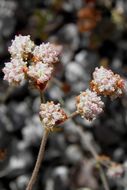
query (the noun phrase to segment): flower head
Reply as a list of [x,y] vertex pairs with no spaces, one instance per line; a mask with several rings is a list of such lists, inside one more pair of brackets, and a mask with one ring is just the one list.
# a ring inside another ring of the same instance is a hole
[[19,36],[15,36],[15,38],[16,39],[12,40],[12,45],[8,48],[10,49],[8,49],[12,57],[13,58],[17,58],[25,60],[23,59],[26,58],[27,54],[31,53],[32,50],[34,46],[34,42],[32,41],[31,40],[29,34],[28,36],[24,36],[20,35]]
[[93,92],[87,89],[86,91],[81,93],[76,99],[77,99],[77,105],[76,103],[77,109],[77,110],[82,117],[84,118],[84,117],[88,120],[92,120],[96,118],[98,114],[99,115],[103,110],[104,104],[101,100],[101,99],[97,94],[96,92]]
[[14,85],[18,85],[23,83],[25,79],[24,69],[26,66],[26,62],[25,62],[20,59],[12,59],[11,62],[9,62],[5,63],[5,67],[3,69],[4,75],[5,73],[4,78],[4,80],[7,80],[10,84]]
[[36,61],[36,60],[39,61],[41,61],[46,64],[52,64],[58,62],[59,58],[58,60],[59,53],[60,55],[61,48],[59,48],[53,44],[49,43],[43,43],[39,46],[36,46],[33,52],[34,58],[33,56],[33,61],[37,62]]
[[53,63],[55,63],[58,61],[58,57],[62,49],[62,46],[52,44],[48,43],[43,43],[39,46],[36,46],[32,40],[31,42],[30,35],[26,36],[18,35],[20,36],[15,36],[15,40],[12,40],[12,44],[8,49],[11,55],[11,61],[10,62],[5,64],[5,68],[3,69],[4,75],[5,73],[4,79],[8,81],[11,84],[16,85],[20,84],[26,79],[29,81],[31,85],[39,89],[39,90],[43,90],[46,87],[47,83],[51,78],[53,71],[54,68]]
[[34,62],[30,67],[29,65],[27,74],[30,80],[36,82],[36,84],[40,85],[38,84],[42,85],[41,86],[50,80],[51,76],[52,76],[53,68],[53,67],[46,64],[41,63],[43,62],[39,62],[35,64]]
[[65,121],[67,117],[67,116],[63,109],[61,109],[59,102],[58,104],[54,104],[54,102],[50,101],[52,102],[49,102],[41,104],[40,109],[40,117],[45,127],[50,129],[51,128],[55,127],[55,125],[57,125]]
[[91,88],[92,90],[97,92],[99,94],[106,96],[108,95],[109,96],[113,99],[118,97],[122,95],[124,88],[124,81],[118,74],[114,74],[112,71],[105,68],[101,66],[100,68],[96,68],[94,72],[93,73],[93,80],[91,82]]

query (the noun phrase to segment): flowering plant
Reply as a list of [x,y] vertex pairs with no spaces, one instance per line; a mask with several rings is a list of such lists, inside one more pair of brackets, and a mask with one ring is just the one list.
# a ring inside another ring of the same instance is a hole
[[[39,152],[37,160],[32,176],[26,189],[28,190],[32,190],[32,189],[37,177],[42,160],[44,156],[45,147],[48,136],[51,131],[54,131],[57,126],[63,123],[67,120],[79,114],[83,118],[85,118],[90,121],[94,119],[103,112],[104,104],[105,103],[101,100],[101,96],[108,96],[112,99],[119,97],[123,94],[125,86],[124,81],[118,74],[114,74],[112,71],[105,68],[104,67],[96,68],[93,74],[93,79],[90,83],[90,89],[86,89],[86,91],[80,93],[76,98],[75,105],[76,103],[76,109],[71,115],[67,115],[58,102],[56,105],[53,101],[45,102],[43,97],[45,88],[47,84],[52,78],[56,63],[59,62],[59,56],[62,50],[61,46],[56,45],[49,43],[43,43],[37,47],[32,40],[31,42],[30,36],[24,36],[18,35],[20,36],[16,36],[14,40],[12,40],[12,45],[8,48],[11,55],[11,62],[5,63],[5,67],[3,68],[4,76],[4,80],[8,81],[10,85],[16,86],[21,85],[26,81],[34,86],[38,90],[40,91],[41,97],[41,101],[40,110],[39,114],[42,125],[44,128],[44,132]],[[115,171],[119,173],[120,169],[120,165],[116,168],[114,164],[110,165],[114,170],[112,174],[112,171],[108,170],[109,175],[114,175]],[[91,151],[97,160],[101,163],[96,154],[90,147]]]

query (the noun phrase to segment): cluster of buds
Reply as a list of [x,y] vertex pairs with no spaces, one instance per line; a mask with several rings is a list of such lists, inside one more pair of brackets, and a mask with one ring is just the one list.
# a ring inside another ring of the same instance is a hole
[[100,68],[96,68],[94,72],[93,73],[93,79],[90,84],[91,85],[91,89],[96,92],[98,92],[96,93],[102,95],[106,96],[110,96],[112,100],[113,99],[114,99],[121,96],[123,94],[124,86],[124,81],[118,74],[114,74],[112,71],[105,68],[101,66]]
[[114,74],[112,71],[105,68],[101,66],[100,68],[95,68],[95,70],[93,73],[93,79],[90,83],[91,92],[90,90],[86,90],[86,91],[81,93],[76,99],[77,99],[77,105],[76,103],[77,111],[81,116],[86,118],[86,119],[91,121],[92,120],[96,118],[103,110],[104,104],[101,100],[101,97],[98,95],[108,96],[112,99],[114,99],[121,96],[123,93],[125,87],[125,83],[123,79],[118,74]]
[[5,63],[5,66],[3,70],[4,74],[4,80],[6,80],[12,85],[21,85],[23,84],[25,80],[27,80],[31,83],[37,88],[41,89],[42,91],[45,87],[47,83],[51,78],[53,73],[54,63],[58,62],[59,60],[59,55],[61,51],[61,47],[50,43],[43,43],[37,47],[34,43],[30,38],[30,35],[26,36],[18,35],[20,36],[16,36],[14,40],[12,40],[12,44],[9,48],[9,51],[11,55],[11,61],[7,63]]
[[58,104],[54,104],[54,102],[52,101],[50,102],[48,102],[44,104],[44,103],[41,104],[40,109],[40,118],[42,122],[46,128],[51,130],[56,126],[64,122],[67,118],[67,116],[63,109],[61,109],[59,102]]
[[59,61],[58,57],[61,51],[61,46],[59,46],[59,47],[53,44],[50,44],[49,42],[45,44],[43,42],[40,46],[36,46],[34,49],[33,54],[34,55],[33,60],[36,62],[41,61],[46,64],[50,64],[54,63],[53,64],[58,62]]
[[[4,79],[8,81],[11,85],[21,85],[26,79],[36,87],[40,90],[42,90],[46,87],[47,83],[51,78],[53,73],[54,68],[54,64],[59,61],[59,55],[61,51],[61,46],[57,46],[53,44],[49,43],[43,43],[37,47],[32,40],[31,42],[30,36],[24,36],[18,35],[20,36],[16,36],[14,40],[12,40],[12,45],[8,48],[11,55],[11,61],[5,64],[3,71],[5,75],[4,74]],[[102,67],[98,68],[95,68],[95,71],[93,73],[93,79],[90,83],[90,90],[88,89],[80,94],[76,99],[76,108],[77,108],[76,112],[81,115],[81,117],[85,118],[90,121],[96,118],[103,110],[104,104],[101,99],[102,98],[98,95],[109,96],[113,99],[118,97],[122,95],[125,85],[124,81],[118,74],[114,74],[112,71]],[[40,117],[45,125],[51,128],[60,122],[65,120],[66,115],[60,108],[59,104],[55,105],[53,102],[49,102],[41,105]]]
[[25,79],[25,76],[23,70],[26,67],[27,63],[28,62],[25,62],[20,59],[12,59],[11,62],[9,62],[5,63],[5,67],[4,67],[3,71],[5,75],[4,76],[4,80],[6,80],[11,84],[19,85],[22,84]]
[[101,99],[97,94],[96,92],[93,92],[87,89],[86,91],[81,93],[80,95],[76,97],[77,101],[77,105],[76,103],[78,113],[84,118],[89,119],[87,120],[92,120],[96,118],[98,114],[99,115],[103,110],[104,104],[101,100]]
[[16,39],[12,40],[12,44],[8,49],[9,53],[10,52],[12,60],[13,59],[18,59],[23,60],[27,59],[28,55],[31,54],[32,51],[35,45],[33,41],[31,41],[29,34],[28,36],[24,36],[20,35],[19,36],[15,36],[15,38]]

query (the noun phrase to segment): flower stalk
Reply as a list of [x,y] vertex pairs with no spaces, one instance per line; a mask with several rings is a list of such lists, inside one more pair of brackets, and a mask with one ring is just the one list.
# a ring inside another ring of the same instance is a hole
[[48,138],[49,132],[48,130],[44,129],[44,133],[42,139],[39,151],[36,163],[31,177],[26,189],[27,190],[32,190],[37,178],[41,164],[44,157],[44,155],[46,144]]

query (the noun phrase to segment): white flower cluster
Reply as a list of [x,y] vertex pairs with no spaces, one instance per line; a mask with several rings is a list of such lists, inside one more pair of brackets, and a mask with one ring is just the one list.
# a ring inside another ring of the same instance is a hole
[[114,74],[112,71],[105,68],[101,66],[100,68],[96,68],[94,72],[93,73],[93,80],[91,82],[91,88],[92,90],[97,92],[97,93],[105,96],[109,95],[112,99],[116,98],[122,95],[124,88],[124,82],[122,78],[117,74]]
[[30,78],[39,82],[39,83],[43,83],[50,80],[52,74],[53,68],[52,66],[48,67],[50,66],[41,62],[37,62],[36,64],[34,63],[28,67],[28,70],[27,74],[29,77]]
[[12,44],[9,48],[9,51],[11,55],[11,60],[9,63],[5,63],[5,66],[3,70],[4,74],[4,80],[6,80],[12,85],[19,85],[23,83],[25,79],[26,79],[31,82],[36,87],[41,89],[42,87],[46,86],[46,84],[50,79],[52,75],[53,71],[53,64],[59,61],[58,57],[60,53],[61,49],[61,48],[50,43],[43,43],[39,46],[36,46],[32,40],[31,42],[30,35],[26,36],[18,35],[20,36],[15,36],[15,40],[12,40]]
[[18,35],[20,36],[15,36],[15,38],[16,39],[12,40],[12,44],[8,49],[13,59],[14,58],[23,59],[24,54],[31,53],[31,52],[34,47],[34,43],[32,40],[31,42],[30,35],[26,36]]
[[93,79],[90,83],[91,92],[90,90],[85,90],[87,91],[83,92],[78,96],[77,97],[77,102],[76,107],[77,105],[77,111],[81,116],[87,118],[85,119],[91,120],[95,119],[103,110],[104,104],[101,100],[100,96],[97,95],[110,96],[111,99],[114,99],[121,96],[125,90],[125,82],[118,74],[114,74],[112,71],[105,68],[101,66],[100,68],[95,68],[95,70],[93,73]]
[[61,108],[59,102],[58,104],[54,104],[54,102],[50,101],[52,102],[49,102],[41,104],[40,109],[40,113],[39,111],[40,117],[43,123],[46,128],[52,128],[57,125],[65,121],[67,117],[66,113]]
[[[54,64],[59,61],[59,55],[61,51],[61,46],[57,46],[53,44],[49,43],[43,43],[37,47],[31,39],[29,35],[25,36],[20,35],[15,37],[12,41],[12,45],[8,48],[11,55],[11,61],[5,64],[3,71],[5,75],[4,76],[4,80],[7,80],[10,84],[15,85],[21,85],[26,79],[36,87],[40,90],[43,90],[46,86],[47,82],[51,79],[54,68]],[[118,74],[114,74],[112,71],[102,67],[94,69],[96,70],[93,73],[93,79],[90,84],[91,92],[89,89],[82,93],[77,97],[77,101],[76,105],[77,107],[77,111],[81,116],[87,118],[85,119],[91,120],[95,119],[103,110],[104,104],[101,100],[100,95],[109,96],[113,99],[118,97],[122,94],[125,87],[124,81]],[[55,105],[53,102],[49,102],[41,105],[40,117],[41,117],[45,125],[51,127],[57,124],[65,119],[66,115],[62,109],[60,109],[60,105],[58,104]]]
[[84,117],[88,120],[92,120],[96,118],[98,114],[99,115],[103,110],[104,104],[101,100],[101,99],[97,94],[96,92],[93,92],[87,89],[86,91],[81,93],[77,98],[77,105],[76,103],[78,113],[84,118]]
[[43,42],[40,46],[36,46],[33,52],[33,54],[37,60],[41,61],[46,64],[50,64],[58,62],[59,59],[58,58],[59,53],[60,53],[58,48],[56,48],[58,47],[54,45],[48,42],[49,43],[44,44]]
[[19,59],[12,59],[11,62],[9,62],[5,63],[5,67],[3,69],[4,75],[5,73],[4,78],[4,80],[7,80],[10,84],[14,85],[12,84],[17,85],[21,85],[23,82],[25,78],[25,76],[23,70],[25,67],[27,63]]

